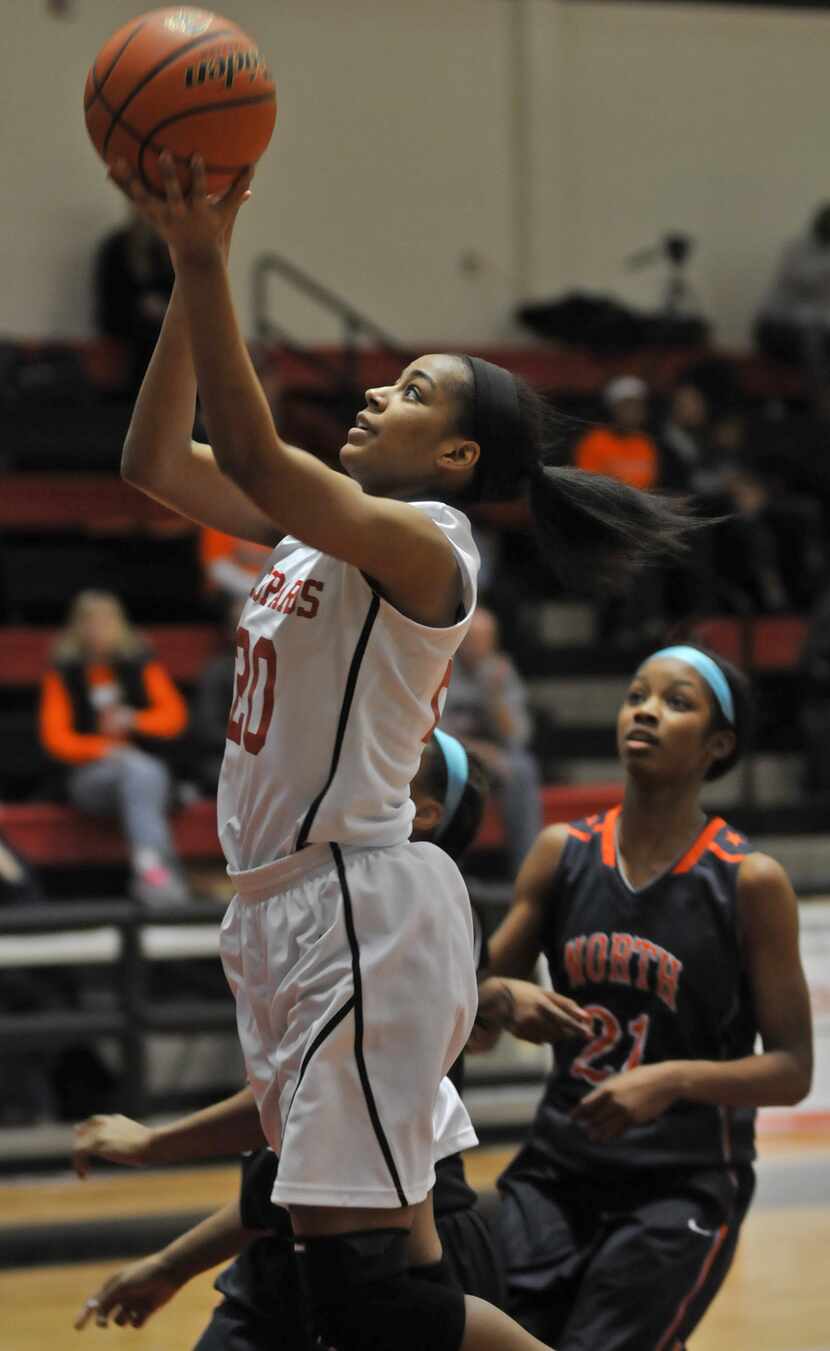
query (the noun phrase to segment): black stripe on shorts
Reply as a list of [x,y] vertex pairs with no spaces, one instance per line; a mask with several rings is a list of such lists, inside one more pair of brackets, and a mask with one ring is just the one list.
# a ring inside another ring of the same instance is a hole
[[316,1035],[306,1051],[301,1064],[298,1077],[283,1127],[284,1132],[295,1099],[309,1064],[314,1055],[323,1043],[334,1030],[352,1010],[355,1004],[355,996],[353,993],[346,1002],[327,1021]]
[[342,892],[345,922],[351,953],[355,1006],[354,1004],[355,1027],[354,1053],[363,1092],[373,1129],[397,1193],[401,1207],[409,1203],[403,1190],[389,1142],[383,1129],[370,1083],[363,1050],[364,1023],[363,1016],[362,978],[360,968],[360,951],[355,929],[350,895],[341,850],[335,842],[331,846]]

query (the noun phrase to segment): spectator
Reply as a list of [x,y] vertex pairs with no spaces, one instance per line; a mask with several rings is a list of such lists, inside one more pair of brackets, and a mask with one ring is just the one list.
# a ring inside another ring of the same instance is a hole
[[703,498],[722,491],[721,467],[713,458],[710,406],[704,390],[685,379],[672,392],[668,412],[659,434],[660,458],[660,488]]
[[713,456],[720,466],[724,497],[707,501],[705,505],[712,515],[723,513],[726,518],[716,532],[714,554],[715,575],[725,583],[726,598],[731,583],[738,612],[778,612],[812,606],[826,565],[821,504],[793,490],[771,469],[762,474],[755,466],[755,456],[747,439],[745,419],[736,413],[722,415],[712,427]]
[[216,593],[231,600],[244,600],[261,574],[270,551],[267,546],[235,538],[209,527],[202,527],[199,534],[199,554],[204,584],[208,592]]
[[186,703],[166,672],[132,628],[116,595],[102,591],[83,591],[73,601],[66,627],[55,645],[52,664],[43,677],[40,712],[40,736],[46,752],[65,767],[68,797],[80,810],[94,815],[117,816],[128,838],[132,876],[130,891],[135,899],[146,905],[180,903],[188,898],[165,815],[171,796],[171,775],[155,748],[182,733],[187,721]]
[[[648,414],[648,388],[644,381],[633,375],[626,375],[613,380],[604,391],[605,402],[611,416],[611,426],[596,427],[584,435],[574,448],[573,461],[580,468],[612,477],[639,489],[656,488],[659,479],[660,464],[657,446],[647,430]],[[653,568],[638,576],[636,584],[624,594],[607,597],[599,606],[598,629],[603,639],[626,648],[653,641],[662,630],[664,602],[663,572]]]
[[714,411],[705,391],[687,378],[675,389],[660,438],[663,471],[662,486],[691,494],[702,514],[718,522],[714,529],[700,536],[688,569],[678,570],[670,580],[670,589],[683,593],[687,603],[680,610],[726,608],[736,613],[777,612],[811,603],[825,565],[820,504],[793,489],[781,474],[785,453],[769,458],[766,473],[759,470],[755,435],[748,435],[745,415],[732,400]]
[[126,345],[129,354],[128,393],[137,392],[158,336],[173,286],[174,274],[167,247],[145,221],[132,208],[128,223],[105,237],[99,246],[95,262],[95,306],[97,327],[102,334],[116,338]]
[[611,418],[611,425],[593,428],[577,442],[573,455],[574,463],[580,468],[612,477],[639,489],[649,489],[657,485],[659,474],[659,459],[657,447],[646,429],[648,420],[648,388],[638,377],[628,375],[614,380],[606,388],[604,396]]
[[196,776],[202,790],[210,796],[216,793],[225,748],[226,734],[236,666],[236,629],[244,602],[239,599],[230,599],[227,604],[225,619],[226,641],[221,651],[210,659],[200,674],[195,693],[192,733],[196,751]]
[[490,611],[479,605],[456,657],[441,726],[460,739],[479,756],[489,774],[494,793],[501,804],[512,870],[515,875],[542,824],[539,771],[535,757],[528,748],[533,729],[524,684],[507,654],[500,650],[497,621]]
[[785,246],[771,285],[763,301],[756,324],[756,340],[761,351],[775,359],[793,362],[804,366],[814,394],[818,396],[826,386],[830,351],[830,202],[818,207],[806,234]]

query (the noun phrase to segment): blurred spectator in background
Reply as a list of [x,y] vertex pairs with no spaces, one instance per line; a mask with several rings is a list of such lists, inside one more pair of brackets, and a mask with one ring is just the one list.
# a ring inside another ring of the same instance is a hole
[[244,600],[263,571],[265,562],[271,552],[268,547],[233,537],[208,527],[201,527],[199,539],[199,555],[205,586],[208,592],[219,596],[220,600]]
[[[672,393],[668,413],[660,432],[662,487],[691,495],[699,512],[718,523],[697,539],[689,569],[677,574],[686,586],[679,612],[725,609],[738,614],[766,613],[800,609],[812,603],[825,566],[821,504],[794,490],[777,469],[787,467],[769,456],[765,469],[758,468],[759,457],[743,410],[733,397],[719,403],[686,375]],[[677,578],[668,579],[677,593]]]
[[703,497],[723,492],[722,466],[714,455],[709,399],[701,388],[687,380],[682,380],[671,393],[667,414],[658,434],[660,453],[660,487],[665,490]]
[[127,393],[135,393],[139,387],[157,339],[173,286],[174,275],[168,249],[156,233],[132,208],[128,223],[105,237],[99,246],[95,261],[94,281],[96,322],[101,334],[118,339],[128,349]]
[[817,208],[806,234],[785,246],[771,285],[762,303],[756,324],[756,340],[761,351],[772,358],[803,365],[814,395],[818,396],[828,382],[828,361],[830,357],[830,202]]
[[[600,473],[645,490],[657,487],[660,475],[660,460],[657,446],[647,429],[649,417],[648,387],[638,376],[624,375],[612,381],[604,391],[604,400],[611,418],[611,425],[592,428],[575,445],[572,458],[575,465],[587,471]],[[662,628],[664,577],[659,569],[650,569],[638,576],[636,583],[622,596],[610,596],[599,606],[598,625],[602,638],[621,646],[635,647],[659,634]]]
[[180,871],[166,817],[172,786],[169,770],[156,751],[159,744],[177,737],[187,725],[187,706],[165,669],[153,656],[129,622],[119,599],[109,592],[89,590],[79,593],[71,607],[67,624],[56,643],[52,663],[42,681],[39,731],[45,751],[65,768],[67,793],[76,807],[92,815],[117,816],[127,837],[132,871],[131,895],[145,905],[178,903],[187,899],[187,890]]
[[830,589],[824,593],[813,613],[801,657],[801,717],[806,757],[806,788],[808,792],[830,795]]
[[573,463],[584,470],[604,474],[640,489],[648,489],[656,486],[659,476],[659,457],[656,444],[648,432],[648,387],[637,377],[628,375],[614,380],[604,390],[604,399],[611,418],[611,425],[592,428],[576,443],[573,453]]
[[501,806],[512,871],[515,875],[543,824],[538,763],[529,748],[533,727],[524,684],[509,657],[500,649],[497,622],[492,612],[480,605],[476,610],[466,636],[457,653],[441,724],[443,729],[460,739],[480,757],[489,775],[494,793]]
[[244,598],[233,598],[228,601],[225,616],[225,645],[206,665],[201,673],[196,686],[192,725],[192,732],[196,753],[195,773],[200,787],[210,797],[216,793],[225,747],[227,726],[232,696],[236,666],[236,630],[244,603]]
[[722,496],[709,498],[704,505],[711,515],[724,514],[727,518],[716,531],[714,567],[727,600],[739,613],[797,611],[813,605],[826,566],[821,504],[792,489],[769,468],[764,474],[757,469],[744,414],[726,411],[712,424],[713,463],[720,466]]

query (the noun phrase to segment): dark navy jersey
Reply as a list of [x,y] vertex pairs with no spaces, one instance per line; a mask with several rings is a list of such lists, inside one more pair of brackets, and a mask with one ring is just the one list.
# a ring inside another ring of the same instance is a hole
[[718,817],[710,820],[679,862],[644,887],[632,890],[620,869],[617,846],[619,807],[569,826],[564,854],[550,886],[543,929],[543,948],[556,991],[575,1000],[592,1015],[594,1036],[586,1042],[575,1039],[556,1043],[554,1067],[533,1127],[532,1149],[570,1169],[708,1167],[750,1161],[754,1156],[754,1112],[679,1101],[655,1121],[633,1128],[617,1141],[595,1145],[569,1115],[576,1102],[611,1075],[644,1064],[689,1059],[724,1061],[753,1054],[757,1026],[742,954],[737,913],[737,876],[740,863],[751,849],[747,839]]

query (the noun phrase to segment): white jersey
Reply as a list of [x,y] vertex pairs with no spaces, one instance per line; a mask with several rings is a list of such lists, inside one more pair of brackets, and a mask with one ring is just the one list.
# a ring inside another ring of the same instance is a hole
[[243,610],[237,635],[236,678],[218,793],[219,835],[231,875],[264,866],[309,844],[330,842],[371,847],[396,845],[409,838],[414,810],[408,790],[418,768],[422,746],[439,718],[454,657],[475,608],[479,557],[466,516],[439,502],[413,503],[441,529],[453,548],[462,579],[462,617],[453,627],[434,628],[412,621],[376,593],[358,569],[286,536],[277,546]]

